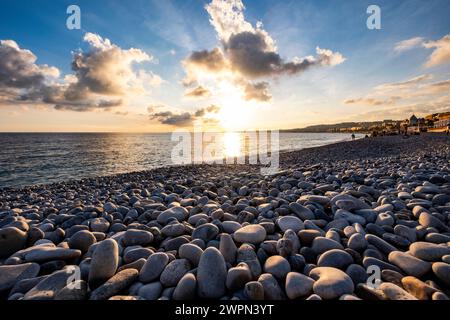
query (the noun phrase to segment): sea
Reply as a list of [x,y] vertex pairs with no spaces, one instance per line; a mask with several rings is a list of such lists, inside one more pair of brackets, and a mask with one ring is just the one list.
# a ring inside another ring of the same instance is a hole
[[[174,165],[173,156],[173,149],[180,145],[180,140],[174,139],[171,133],[0,133],[0,188],[11,187],[21,187],[39,184],[46,184],[70,180],[147,170],[160,167]],[[351,140],[351,135],[347,133],[289,133],[281,132],[278,138],[279,152],[297,150]],[[236,156],[241,152],[245,137],[243,133],[222,133],[214,135],[219,137],[214,140],[215,146],[222,146],[225,154]]]

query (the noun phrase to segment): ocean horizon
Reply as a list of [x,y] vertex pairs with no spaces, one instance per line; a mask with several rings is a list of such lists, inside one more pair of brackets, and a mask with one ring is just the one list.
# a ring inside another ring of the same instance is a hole
[[[0,133],[0,143],[2,150],[0,157],[0,188],[9,187],[21,187],[39,184],[48,184],[57,182],[147,170],[174,165],[171,158],[171,153],[177,142],[171,140],[171,133],[27,133]],[[338,142],[351,140],[350,134],[345,133],[289,133],[281,132],[279,138],[279,151],[291,151],[331,144]],[[225,133],[219,133],[219,145],[223,146],[225,155],[236,157],[243,154],[244,137],[242,133],[230,136]],[[255,152],[254,148],[250,153]]]

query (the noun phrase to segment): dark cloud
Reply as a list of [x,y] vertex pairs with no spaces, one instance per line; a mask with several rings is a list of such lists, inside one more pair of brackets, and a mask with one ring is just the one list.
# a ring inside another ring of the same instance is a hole
[[3,95],[9,103],[20,102],[31,102],[29,101],[43,102],[52,101],[59,92],[58,86],[50,82],[59,77],[59,69],[45,65],[40,65],[36,64],[37,57],[30,50],[21,49],[15,41],[9,40],[2,40],[0,43],[0,91],[4,93]]
[[231,63],[231,67],[237,72],[246,77],[251,78],[255,78],[280,75],[284,74],[293,75],[303,71],[314,65],[328,64],[332,63],[329,57],[325,55],[321,58],[307,58],[297,61],[285,62],[276,51],[272,49],[267,41],[267,35],[259,30],[251,32],[247,31],[231,35],[229,41],[224,43],[225,52]]
[[121,106],[123,102],[120,98],[116,100],[103,100],[92,102],[64,102],[64,104],[56,104],[55,107],[56,110],[67,111],[72,111],[83,112],[97,110],[110,110],[116,107]]
[[187,92],[186,92],[185,96],[193,98],[202,98],[209,97],[211,94],[211,92],[207,89],[202,86],[199,86],[194,89]]
[[204,108],[199,109],[192,113],[187,112],[181,113],[176,113],[169,111],[154,112],[154,108],[149,108],[150,118],[152,120],[156,120],[163,124],[181,127],[192,126],[194,121],[199,120],[211,124],[216,122],[216,120],[209,118],[205,118],[205,115],[210,114],[215,114],[219,112],[220,108],[212,104],[211,106]]
[[250,78],[255,78],[281,75],[285,74],[292,75],[302,72],[313,66],[326,65],[333,65],[342,63],[343,57],[339,54],[317,48],[317,57],[309,57],[299,60],[287,62],[283,60],[279,54],[271,47],[268,41],[266,33],[257,30],[253,32],[247,31],[232,35],[228,42],[224,43],[226,53],[230,60],[232,68],[244,76]]
[[191,114],[187,112],[179,114],[175,114],[169,111],[165,111],[167,112],[161,112],[153,114],[150,117],[152,120],[155,119],[159,121],[160,123],[168,125],[179,126],[187,126],[191,125],[194,119],[192,114]]
[[59,70],[45,65],[37,65],[36,62],[37,58],[31,51],[22,49],[13,40],[2,40],[0,43],[0,88],[33,89],[38,89],[45,86],[45,81],[47,77],[59,77]]
[[132,48],[125,50],[113,44],[109,40],[92,33],[86,33],[83,40],[89,44],[89,50],[85,52],[78,52],[74,54],[72,64],[73,73],[61,79],[57,68],[36,64],[37,57],[30,50],[22,49],[13,40],[1,40],[0,45],[0,91],[8,94],[1,94],[1,100],[11,104],[20,103],[39,103],[53,105],[57,110],[90,111],[97,109],[109,110],[122,105],[124,97],[133,93],[141,93],[145,91],[145,84],[153,85],[161,79],[153,74],[142,70],[135,71],[133,68],[134,64],[152,60],[151,56],[140,50]]
[[272,97],[270,93],[269,92],[269,83],[267,82],[259,82],[254,84],[252,83],[248,83],[245,85],[244,94],[244,99],[249,100],[263,101],[262,102],[270,101]]
[[[206,50],[194,52],[184,61],[187,76],[184,81],[185,85],[198,84],[205,72],[211,77],[216,77],[220,78],[224,76],[231,78],[233,83],[242,82],[248,83],[253,80],[260,78],[272,78],[284,75],[295,75],[315,66],[332,66],[340,64],[346,60],[340,53],[316,47],[316,56],[311,56],[289,60],[284,59],[279,55],[274,41],[259,22],[254,28],[251,23],[245,20],[244,13],[245,8],[241,0],[213,0],[205,7],[210,16],[210,22],[214,27],[220,40],[221,48],[215,48],[211,51]],[[240,87],[244,92],[244,96],[261,101],[270,101],[269,84],[266,82],[261,82],[256,85],[249,84]]]
[[219,48],[215,48],[211,51],[206,50],[200,51],[195,51],[190,55],[186,61],[190,66],[194,66],[205,69],[212,72],[217,72],[223,70],[226,66],[226,61],[224,56]]

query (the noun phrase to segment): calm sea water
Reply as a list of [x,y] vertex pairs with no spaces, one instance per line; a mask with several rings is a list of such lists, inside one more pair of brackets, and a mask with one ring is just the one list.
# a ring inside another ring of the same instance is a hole
[[[52,183],[66,180],[75,179],[145,170],[163,166],[172,165],[171,156],[172,149],[178,143],[171,141],[171,134],[131,134],[109,133],[0,133],[0,187],[19,187],[28,185]],[[324,145],[340,141],[350,140],[349,134],[308,133],[280,133],[280,151],[293,150]],[[234,137],[223,137],[221,142],[226,150],[236,150]]]

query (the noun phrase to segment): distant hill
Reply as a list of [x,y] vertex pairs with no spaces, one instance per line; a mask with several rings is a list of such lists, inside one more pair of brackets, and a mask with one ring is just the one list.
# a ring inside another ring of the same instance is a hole
[[286,130],[281,130],[281,132],[298,132],[307,133],[330,132],[339,132],[352,131],[352,128],[357,129],[356,131],[368,131],[370,127],[382,125],[383,121],[376,121],[372,122],[347,122],[335,124],[326,124],[328,125],[323,124],[310,126],[303,128],[290,129]]
[[[318,133],[323,132],[362,132],[364,133],[374,131],[372,130],[379,131],[384,130],[391,131],[395,131],[408,120],[386,120],[382,121],[362,122],[346,122],[334,124],[324,124],[314,125],[303,128],[290,129],[284,130],[279,130],[282,132]],[[450,111],[438,113],[428,115],[423,118],[424,119],[432,124],[433,122],[441,120],[450,119]]]

